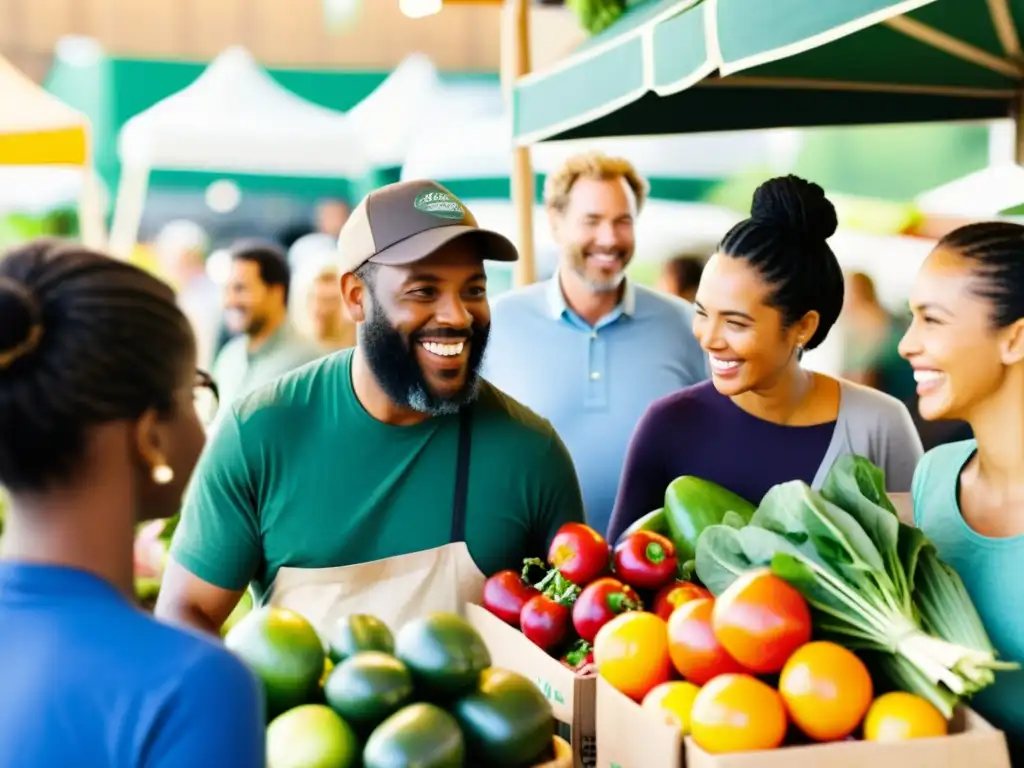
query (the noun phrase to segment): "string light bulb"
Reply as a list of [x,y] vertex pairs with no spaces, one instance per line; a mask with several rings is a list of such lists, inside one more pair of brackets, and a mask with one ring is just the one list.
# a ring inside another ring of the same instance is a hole
[[443,0],[399,0],[399,10],[406,16],[410,18],[421,18],[435,14],[441,11]]

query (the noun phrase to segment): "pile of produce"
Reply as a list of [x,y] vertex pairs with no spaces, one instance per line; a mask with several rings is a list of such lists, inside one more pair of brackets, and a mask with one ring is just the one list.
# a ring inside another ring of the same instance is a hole
[[958,703],[994,683],[996,670],[1015,669],[1018,665],[1000,662],[960,577],[939,558],[935,548],[920,530],[902,523],[885,492],[883,472],[863,457],[845,456],[833,466],[819,494],[798,480],[771,488],[746,526],[717,525],[708,527],[700,536],[696,564],[698,577],[714,594],[721,594],[741,573],[765,566],[794,586],[813,608],[815,634],[858,652],[896,687],[925,698],[949,718]]
[[[692,510],[696,539],[695,575],[710,592],[675,606],[667,620],[649,611],[618,615],[599,630],[594,642],[594,659],[600,675],[617,689],[688,734],[702,748],[712,753],[773,749],[788,743],[827,742],[858,738],[884,741],[945,735],[956,705],[993,682],[996,671],[1018,666],[999,661],[959,577],[939,557],[922,532],[900,522],[886,494],[882,472],[864,458],[851,456],[836,462],[820,494],[799,481],[772,488],[752,515],[747,504],[733,514],[720,508],[721,495],[712,492],[705,516]],[[666,508],[675,487],[693,478],[679,478],[666,494]]]
[[645,709],[689,735],[703,750],[715,754],[774,749],[784,745],[845,740],[859,730],[865,740],[890,740],[942,736],[948,732],[947,718],[925,699],[908,693],[891,692],[876,696],[873,680],[865,663],[853,652],[828,640],[812,640],[811,608],[795,588],[766,568],[756,568],[739,575],[718,597],[696,597],[676,608],[667,622],[648,612],[621,615],[600,630],[595,642],[595,660],[602,677]]
[[482,602],[486,609],[508,624],[521,630],[528,639],[575,671],[584,674],[592,670],[594,641],[602,627],[620,614],[644,610],[645,606],[667,619],[676,605],[693,596],[710,596],[707,590],[678,578],[679,570],[676,541],[686,546],[686,538],[671,538],[664,510],[659,510],[625,532],[613,550],[597,531],[583,524],[569,522],[557,532],[551,543],[546,560],[532,558],[525,560],[522,572],[507,570],[493,575],[485,583]]
[[358,614],[342,617],[323,641],[308,621],[294,611],[270,607],[251,611],[226,634],[224,643],[262,680],[266,695],[268,768],[459,768],[478,765],[524,768],[552,760],[555,726],[550,703],[532,682],[515,673],[492,667],[490,653],[476,630],[457,614],[437,613],[407,622],[396,635],[376,617]]

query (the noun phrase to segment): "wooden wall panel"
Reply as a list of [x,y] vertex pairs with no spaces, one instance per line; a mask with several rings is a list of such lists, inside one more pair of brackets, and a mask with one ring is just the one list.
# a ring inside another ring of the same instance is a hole
[[91,14],[88,22],[92,33],[109,51],[128,56],[148,56],[156,58],[177,57],[181,51],[181,30],[178,23],[180,11],[178,3],[167,0],[92,0]]
[[[411,20],[401,13],[397,0],[363,0],[356,18],[343,31],[328,30],[320,0],[0,0],[0,54],[23,62],[36,73],[45,71],[56,41],[65,34],[93,35],[112,55],[207,60],[233,43],[247,46],[267,66],[328,67],[389,70],[411,52],[421,52],[431,57],[442,71],[497,71],[500,66],[500,6],[465,4],[448,5],[437,16]],[[534,64],[539,67],[560,56],[582,37],[571,14],[563,9],[533,8]]]
[[210,60],[226,48],[241,41],[246,28],[247,0],[174,0],[178,5],[178,23],[182,31],[178,57],[191,60]]

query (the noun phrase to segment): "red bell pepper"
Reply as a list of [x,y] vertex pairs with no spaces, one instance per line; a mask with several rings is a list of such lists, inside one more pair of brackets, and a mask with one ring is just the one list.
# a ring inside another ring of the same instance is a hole
[[[539,593],[526,602],[521,611],[519,621],[521,630],[526,637],[546,651],[550,651],[565,642],[568,638],[572,629],[571,608],[581,589],[561,574],[559,570],[553,568],[535,587]],[[528,571],[535,563],[527,559],[524,565],[524,572]]]
[[572,616],[573,624],[580,637],[585,641],[592,643],[598,632],[602,627],[620,613],[631,610],[643,610],[643,605],[641,600],[633,588],[612,577],[605,577],[593,582],[584,588],[573,607]]
[[566,523],[558,531],[552,540],[548,553],[548,563],[559,570],[564,577],[582,588],[606,572],[609,564],[610,554],[608,544],[602,535],[590,527],[580,523]]
[[621,540],[614,551],[614,565],[617,576],[630,585],[638,589],[658,590],[674,579],[676,574],[677,560],[673,543],[666,536],[647,530],[639,530]]
[[520,574],[512,570],[503,570],[491,576],[484,583],[482,601],[483,607],[502,620],[514,627],[519,627],[520,616],[523,606],[533,597],[540,594],[536,588],[524,582]]

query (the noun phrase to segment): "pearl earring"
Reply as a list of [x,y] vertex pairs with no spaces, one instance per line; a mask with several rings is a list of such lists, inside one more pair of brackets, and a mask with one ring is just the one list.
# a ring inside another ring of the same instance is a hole
[[155,484],[160,485],[168,485],[174,478],[174,472],[171,467],[164,463],[156,466],[152,469],[152,479]]

